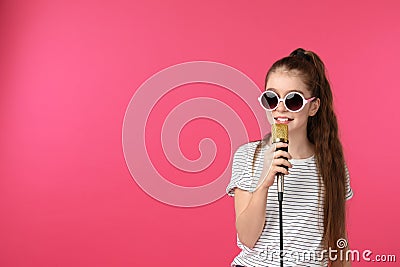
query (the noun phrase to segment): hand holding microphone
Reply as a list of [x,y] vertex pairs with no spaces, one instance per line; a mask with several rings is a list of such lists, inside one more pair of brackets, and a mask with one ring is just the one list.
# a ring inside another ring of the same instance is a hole
[[288,168],[292,168],[292,164],[287,160],[292,158],[288,151],[287,125],[283,124],[272,124],[272,141],[273,145],[269,148],[266,149],[264,156],[264,163],[262,175],[264,179],[261,184],[261,186],[270,187],[274,183],[275,177],[278,177],[278,181],[277,182],[282,184],[282,191],[283,189],[283,177],[279,178],[281,176],[288,175]]
[[[272,127],[272,143],[282,143],[280,142],[287,144],[289,143],[288,136],[288,126],[285,124],[273,124]],[[278,197],[281,202],[283,200],[284,180],[284,175],[289,173],[288,172],[288,166],[283,164],[279,166],[282,167],[286,169],[286,172],[278,172],[276,175],[277,179],[278,191]],[[276,151],[280,151],[282,150],[286,152],[288,152],[288,146],[284,147],[281,147],[276,149]],[[288,157],[283,156],[279,158],[288,161]]]

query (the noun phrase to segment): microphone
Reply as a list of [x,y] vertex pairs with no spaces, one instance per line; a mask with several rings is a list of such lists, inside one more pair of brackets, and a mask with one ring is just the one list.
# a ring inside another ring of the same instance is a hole
[[[283,200],[284,182],[284,173],[276,173],[277,181],[278,192],[279,212],[279,217],[280,239],[280,266],[283,267],[284,258],[283,237],[283,219],[282,204]],[[273,124],[271,129],[272,133],[272,143],[284,142],[288,144],[288,126],[285,124]],[[288,147],[283,148],[278,148],[275,150],[282,150],[288,152]],[[281,165],[279,166],[284,167],[288,170],[288,166]],[[284,156],[280,158],[285,158]]]
[[[274,143],[283,142],[288,144],[289,140],[288,139],[288,125],[284,124],[273,124],[271,129],[272,133],[272,143]],[[284,182],[284,174],[282,173],[277,173],[276,178],[277,176],[278,197],[279,201],[283,200]],[[285,148],[278,148],[275,150],[282,150],[288,152],[288,147],[283,147]],[[288,167],[283,165],[279,165],[284,168],[288,169]],[[283,158],[287,159],[288,158],[282,157],[279,158]]]

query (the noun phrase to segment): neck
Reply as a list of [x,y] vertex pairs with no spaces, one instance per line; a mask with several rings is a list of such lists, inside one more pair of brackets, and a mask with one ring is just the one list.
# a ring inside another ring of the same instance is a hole
[[308,139],[306,135],[299,135],[291,134],[289,137],[289,145],[288,149],[290,154],[291,154],[294,159],[302,159],[310,157],[314,154],[314,146]]

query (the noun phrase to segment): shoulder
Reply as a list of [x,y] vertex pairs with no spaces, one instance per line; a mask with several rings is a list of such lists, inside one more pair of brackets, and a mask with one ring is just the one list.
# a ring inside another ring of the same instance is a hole
[[257,146],[261,145],[261,141],[251,141],[253,142],[246,143],[238,147],[235,153],[235,156],[240,155],[241,155],[245,156],[251,154],[249,155],[254,155],[255,151],[257,147]]
[[257,147],[260,143],[260,141],[255,141],[253,142],[246,143],[238,147],[234,154],[232,166],[232,174],[230,183],[227,187],[226,191],[230,196],[234,196],[234,189],[237,188],[241,189],[245,191],[252,191],[254,188],[254,183],[252,167],[254,163],[255,156],[255,152]]
[[348,200],[352,198],[354,193],[353,192],[350,182],[350,175],[349,170],[346,163],[345,164],[345,175],[346,173],[345,181],[345,199]]
[[254,160],[260,158],[260,154],[262,151],[261,141],[254,141],[252,142],[246,143],[238,147],[233,156],[233,164],[236,165],[241,165],[245,164],[248,165],[252,165],[254,164],[249,164],[254,162]]

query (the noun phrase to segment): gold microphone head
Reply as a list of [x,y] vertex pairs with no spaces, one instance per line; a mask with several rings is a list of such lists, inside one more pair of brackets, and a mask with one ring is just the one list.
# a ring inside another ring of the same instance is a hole
[[272,133],[272,143],[282,142],[287,143],[288,143],[288,125],[286,124],[273,124],[271,129]]

